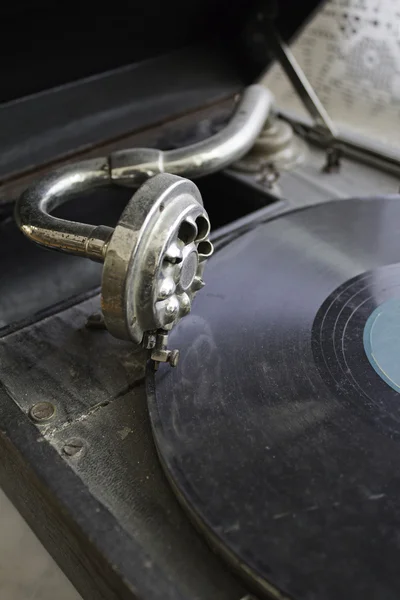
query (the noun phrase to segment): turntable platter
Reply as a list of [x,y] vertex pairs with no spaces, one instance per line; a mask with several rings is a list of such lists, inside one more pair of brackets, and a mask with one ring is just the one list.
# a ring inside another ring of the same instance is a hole
[[163,466],[179,498],[204,534],[225,558],[251,580],[258,592],[304,600],[377,600],[392,600],[400,598],[400,386],[400,369],[392,355],[400,345],[400,208],[398,197],[331,202],[283,215],[253,229],[218,251],[206,269],[207,288],[197,298],[192,311],[171,334],[171,342],[181,349],[181,361],[177,370],[162,366],[156,375],[148,374],[149,405],[155,440]]

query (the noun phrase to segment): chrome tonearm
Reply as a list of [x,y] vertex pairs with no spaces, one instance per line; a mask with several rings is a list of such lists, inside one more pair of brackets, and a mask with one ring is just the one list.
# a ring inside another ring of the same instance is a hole
[[[21,231],[32,241],[47,248],[80,256],[104,263],[102,279],[102,308],[105,326],[116,337],[130,340],[151,350],[151,356],[156,362],[165,361],[175,366],[178,352],[167,350],[167,332],[190,310],[193,297],[203,285],[202,276],[205,260],[212,254],[213,248],[209,240],[210,224],[197,185],[181,177],[195,178],[210,174],[225,167],[242,157],[251,148],[266,122],[272,103],[272,97],[269,91],[261,85],[252,85],[245,89],[235,112],[227,126],[215,135],[201,142],[171,151],[143,148],[118,151],[107,157],[83,161],[63,167],[52,172],[24,192],[16,205],[15,216]],[[141,186],[128,203],[115,229],[70,221],[55,217],[50,213],[76,195],[111,183],[136,188]]]

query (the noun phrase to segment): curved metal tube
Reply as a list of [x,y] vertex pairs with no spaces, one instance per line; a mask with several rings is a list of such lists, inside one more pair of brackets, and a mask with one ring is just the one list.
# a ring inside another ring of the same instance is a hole
[[219,170],[238,160],[250,150],[268,118],[273,99],[268,89],[260,85],[251,85],[245,89],[239,104],[228,125],[215,135],[203,141],[177,149],[166,151],[154,149],[137,149],[125,150],[114,153],[111,157],[112,177],[120,184],[128,186],[135,186],[140,184],[149,177],[159,173],[166,172],[195,179]]
[[30,239],[40,245],[56,250],[86,257],[102,262],[107,248],[107,243],[113,231],[112,228],[67,221],[48,214],[73,196],[96,187],[116,183],[123,186],[136,187],[157,173],[167,172],[190,178],[197,178],[214,172],[227,166],[248,152],[262,129],[269,114],[272,103],[272,96],[266,88],[260,85],[252,85],[245,89],[234,115],[226,127],[215,135],[201,142],[175,150],[164,152],[160,150],[143,148],[127,150],[113,153],[110,157],[84,161],[65,166],[52,172],[22,194],[16,205],[15,214],[16,220],[23,233]]
[[16,205],[15,216],[17,223],[21,230],[31,241],[51,249],[82,256],[87,256],[101,262],[104,258],[105,242],[113,232],[112,228],[68,221],[50,215],[49,213],[64,203],[72,196],[110,183],[110,172],[108,159],[101,158],[71,164],[53,171],[22,194]]

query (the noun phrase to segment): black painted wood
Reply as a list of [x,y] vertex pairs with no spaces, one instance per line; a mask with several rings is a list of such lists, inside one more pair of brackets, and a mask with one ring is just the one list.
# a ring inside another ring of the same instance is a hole
[[0,484],[32,528],[86,600],[129,600],[146,598],[157,600],[184,600],[167,573],[160,570],[134,539],[125,532],[116,519],[91,493],[85,484],[64,461],[11,399],[2,387],[0,393]]

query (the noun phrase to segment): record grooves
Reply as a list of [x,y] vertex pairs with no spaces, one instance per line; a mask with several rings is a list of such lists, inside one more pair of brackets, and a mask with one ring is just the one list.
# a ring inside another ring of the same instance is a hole
[[181,348],[181,361],[177,370],[161,367],[148,389],[150,415],[156,444],[165,469],[180,498],[211,540],[217,540],[225,558],[252,576],[261,596],[267,585],[297,600],[377,600],[397,600],[400,596],[398,566],[400,559],[400,395],[374,370],[364,342],[375,331],[366,324],[377,308],[400,297],[400,238],[398,231],[400,208],[398,197],[335,201],[280,216],[244,234],[220,250],[208,263],[206,274],[207,287],[196,300],[192,311],[171,334],[171,343]]
[[383,267],[357,277],[340,286],[327,300],[318,312],[313,326],[312,337],[313,351],[315,362],[324,381],[331,386],[337,397],[347,401],[349,410],[353,410],[361,419],[372,419],[375,426],[387,435],[400,436],[399,394],[394,390],[372,369],[364,348],[363,337],[366,324],[369,317],[378,306],[392,299],[400,299],[400,265],[395,264]]

